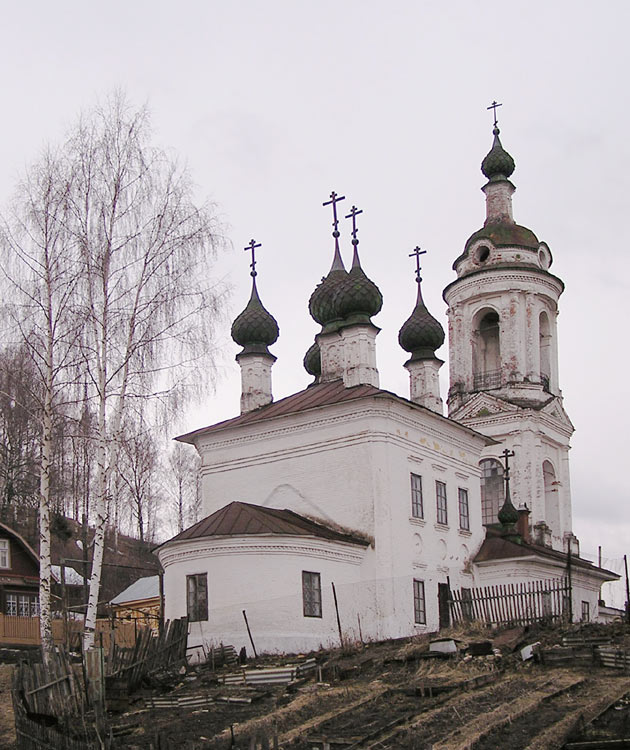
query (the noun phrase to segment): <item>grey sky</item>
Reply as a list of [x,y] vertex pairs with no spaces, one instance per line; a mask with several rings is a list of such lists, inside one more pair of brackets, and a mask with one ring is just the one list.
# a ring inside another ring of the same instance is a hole
[[[330,212],[320,206],[333,188],[364,210],[359,223],[363,267],[384,293],[377,352],[383,387],[405,395],[409,384],[396,334],[414,303],[413,262],[406,256],[417,243],[430,252],[424,257],[425,301],[445,325],[441,291],[454,276],[451,266],[469,235],[483,224],[484,204],[479,164],[491,145],[491,113],[484,108],[495,98],[503,103],[499,115],[503,144],[516,160],[514,217],[549,244],[555,260],[552,270],[566,282],[560,317],[560,376],[567,410],[577,428],[571,455],[574,525],[585,552],[595,552],[602,543],[606,560],[628,551],[627,489],[621,468],[625,465],[629,360],[626,325],[629,292],[628,45],[630,6],[627,2],[483,2],[257,1],[58,3],[36,0],[4,7],[2,55],[4,115],[0,155],[0,201],[6,202],[17,175],[45,141],[56,141],[81,110],[116,87],[124,87],[134,104],[149,102],[157,142],[173,148],[189,165],[201,196],[215,200],[233,249],[218,267],[234,284],[232,317],[244,307],[249,293],[248,259],[242,249],[252,236],[260,242],[259,289],[264,303],[279,321],[281,336],[275,347],[274,392],[277,399],[310,382],[300,363],[317,330],[307,311],[308,296],[331,263]],[[233,415],[238,411],[239,375],[232,356],[237,352],[226,325],[221,334],[225,347],[218,393],[179,426],[189,430]],[[348,226],[342,236],[344,259],[351,260]]]

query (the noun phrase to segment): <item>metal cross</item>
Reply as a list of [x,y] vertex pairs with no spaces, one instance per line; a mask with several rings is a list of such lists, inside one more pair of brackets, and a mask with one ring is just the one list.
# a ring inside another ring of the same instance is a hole
[[495,128],[497,126],[497,122],[496,109],[501,106],[502,106],[502,103],[497,103],[495,99],[489,107],[487,107],[488,110],[493,109],[494,120],[494,124]]
[[358,230],[356,224],[356,217],[364,211],[357,209],[357,207],[353,205],[351,209],[349,214],[344,217],[347,219],[352,217],[352,231],[353,243],[354,245],[358,244],[357,236]]
[[424,250],[422,250],[418,245],[414,250],[408,257],[416,257],[416,281],[419,282],[422,280],[420,274],[421,267],[420,264],[420,255],[428,253]]
[[255,255],[255,249],[260,247],[263,245],[260,243],[256,243],[254,239],[251,239],[248,245],[243,249],[246,251],[251,251],[252,261],[250,265],[251,269],[250,275],[253,277],[256,277],[257,273],[255,269],[256,264]]
[[501,454],[505,460],[505,479],[509,481],[509,458],[514,457],[516,452],[510,451],[506,448]]
[[333,235],[336,239],[339,235],[338,230],[338,221],[336,204],[341,201],[345,199],[345,196],[340,197],[333,191],[330,196],[331,200],[323,203],[322,206],[333,205],[333,229],[334,227]]

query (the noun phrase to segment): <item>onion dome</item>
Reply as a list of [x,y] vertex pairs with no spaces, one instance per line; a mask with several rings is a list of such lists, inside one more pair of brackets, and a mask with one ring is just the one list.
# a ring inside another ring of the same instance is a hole
[[371,323],[370,318],[381,310],[383,301],[382,295],[377,285],[368,278],[361,267],[358,254],[358,240],[355,236],[352,241],[354,248],[353,264],[344,284],[338,287],[335,300],[336,305],[339,316],[344,319],[344,324],[361,323]]
[[481,166],[481,170],[485,177],[492,181],[509,178],[514,171],[515,167],[515,163],[511,155],[502,146],[499,136],[500,130],[496,125],[493,130],[494,138],[493,144],[490,151],[483,160]]
[[251,297],[244,311],[234,320],[231,330],[231,336],[236,343],[243,347],[241,354],[250,353],[270,354],[268,347],[278,339],[279,333],[278,324],[272,315],[264,308],[259,297],[254,276],[253,280]]
[[422,298],[421,285],[421,280],[418,276],[417,282],[418,286],[417,303],[411,315],[400,329],[398,338],[400,346],[411,355],[410,360],[431,359],[436,358],[435,351],[444,344],[445,334],[441,325],[429,312]]
[[309,299],[309,312],[316,322],[325,327],[340,318],[337,304],[338,290],[344,286],[348,279],[348,274],[343,265],[340,253],[336,250],[332,266],[328,274],[316,288]]
[[305,355],[303,362],[305,368],[308,373],[317,379],[321,374],[321,353],[317,341],[315,341],[308,350]]

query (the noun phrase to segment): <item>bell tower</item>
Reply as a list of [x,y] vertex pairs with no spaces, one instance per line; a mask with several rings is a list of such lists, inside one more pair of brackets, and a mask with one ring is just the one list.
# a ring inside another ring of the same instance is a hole
[[563,407],[559,380],[557,346],[558,301],[565,284],[549,271],[553,259],[547,243],[540,242],[531,230],[514,222],[512,208],[514,160],[501,144],[496,116],[496,103],[492,105],[495,113],[493,146],[482,162],[481,171],[488,181],[482,188],[486,198],[486,217],[483,227],[471,235],[453,266],[458,278],[445,288],[443,297],[448,305],[450,378],[448,401],[449,416],[497,440],[499,444],[486,448],[482,468],[483,523],[495,524],[502,501],[503,470],[498,458],[504,448],[515,452],[511,486],[514,505],[529,507],[533,540],[565,550],[572,537],[568,451],[573,427]]

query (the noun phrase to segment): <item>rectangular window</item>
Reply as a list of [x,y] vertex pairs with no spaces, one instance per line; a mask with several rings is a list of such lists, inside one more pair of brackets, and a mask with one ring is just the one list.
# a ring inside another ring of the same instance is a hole
[[321,579],[320,573],[314,572],[302,571],[303,612],[304,617],[322,617]]
[[0,568],[10,568],[9,543],[9,539],[0,539]]
[[6,596],[6,614],[9,616],[17,616],[17,594],[8,593]]
[[424,581],[414,579],[413,582],[414,608],[414,622],[417,624],[426,624],[426,614]]
[[590,619],[590,609],[588,601],[581,601],[581,618],[582,622],[588,622]]
[[25,617],[30,617],[30,597],[27,595],[19,595],[18,600],[18,616]]
[[187,614],[190,622],[203,621],[208,621],[208,601],[207,574],[195,574],[186,576],[187,592]]
[[470,530],[469,508],[468,495],[468,490],[461,488],[458,489],[459,507],[459,523],[460,529],[468,531]]
[[437,517],[437,524],[447,525],[448,521],[447,508],[446,484],[436,480],[436,495]]
[[418,475],[411,473],[411,499],[412,517],[417,518],[424,518],[422,488],[422,477]]

